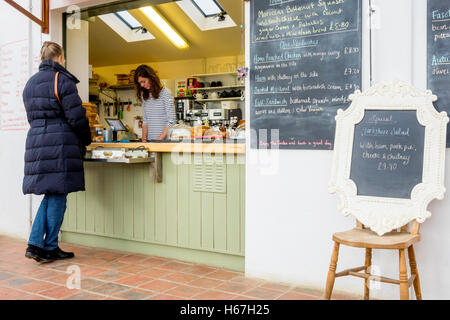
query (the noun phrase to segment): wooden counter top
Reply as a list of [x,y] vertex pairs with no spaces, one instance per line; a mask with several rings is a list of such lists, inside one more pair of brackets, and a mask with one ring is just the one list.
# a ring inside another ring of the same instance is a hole
[[111,148],[137,148],[143,145],[149,152],[177,152],[200,153],[245,154],[245,143],[212,143],[208,142],[202,143],[186,143],[182,142],[178,143],[150,143],[135,142],[131,143],[93,143],[86,149],[91,150],[98,147]]

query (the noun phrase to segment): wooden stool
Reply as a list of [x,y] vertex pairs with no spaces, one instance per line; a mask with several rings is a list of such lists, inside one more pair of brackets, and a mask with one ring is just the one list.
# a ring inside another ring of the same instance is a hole
[[[330,299],[332,294],[335,278],[345,276],[353,276],[365,279],[364,284],[364,299],[368,300],[370,295],[369,288],[369,281],[371,280],[400,285],[400,300],[409,300],[409,287],[413,284],[416,297],[419,301],[422,299],[420,283],[414,251],[413,244],[421,240],[419,232],[420,224],[414,221],[410,232],[407,232],[407,226],[402,227],[400,231],[393,231],[380,236],[370,230],[365,228],[361,223],[357,222],[357,227],[351,230],[344,232],[338,232],[333,235],[334,247],[331,258],[324,296],[325,299]],[[398,250],[399,254],[399,280],[376,276],[371,275],[369,271],[371,266],[372,254],[372,249],[385,249]],[[349,269],[336,273],[336,269],[340,244],[353,247],[365,248],[365,261],[364,266],[357,267]],[[411,273],[409,280],[407,274],[406,256],[405,252],[407,248]]]

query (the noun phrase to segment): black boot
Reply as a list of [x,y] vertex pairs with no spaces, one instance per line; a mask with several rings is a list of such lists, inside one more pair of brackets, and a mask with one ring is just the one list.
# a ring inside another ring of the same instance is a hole
[[42,263],[46,263],[50,262],[55,261],[46,251],[36,246],[32,245],[29,244],[26,250],[25,257],[30,258],[28,259],[33,259],[38,262]]
[[69,259],[74,257],[74,253],[72,252],[66,252],[62,251],[58,246],[56,249],[49,251],[47,251],[49,255],[52,259],[57,260]]

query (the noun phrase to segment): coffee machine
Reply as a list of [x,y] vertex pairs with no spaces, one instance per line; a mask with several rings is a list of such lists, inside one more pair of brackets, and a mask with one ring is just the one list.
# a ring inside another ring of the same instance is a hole
[[188,116],[189,111],[193,109],[194,104],[195,100],[194,98],[182,97],[184,98],[175,98],[176,110],[177,119],[178,121],[183,120],[181,121],[186,121]]
[[208,110],[204,110],[203,108],[201,109],[193,109],[189,110],[187,114],[186,121],[184,122],[188,122],[191,126],[199,125],[200,122],[203,123],[208,120],[209,120],[209,114]]
[[234,118],[238,120],[238,121],[242,119],[242,112],[239,108],[235,109],[224,109],[222,108],[208,109],[205,104],[196,101],[195,98],[175,98],[176,104],[176,108],[177,120],[182,121],[186,124],[193,126],[199,125],[199,123],[203,123],[203,124],[207,121],[211,123],[226,125],[230,123],[230,119]]

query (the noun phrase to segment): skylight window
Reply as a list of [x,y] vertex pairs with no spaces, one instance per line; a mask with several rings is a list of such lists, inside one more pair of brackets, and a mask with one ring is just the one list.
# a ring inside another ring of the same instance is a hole
[[[197,26],[201,31],[220,29],[232,27],[236,27],[236,24],[228,14],[225,14],[225,10],[220,6],[217,1],[213,0],[199,1],[201,0],[183,0],[179,1],[176,1],[177,5],[182,9]],[[205,14],[195,2],[201,3],[205,3],[205,2],[219,6],[220,10],[210,11],[211,12],[217,12],[217,14],[214,14],[208,17]]]
[[209,17],[217,15],[222,12],[224,12],[223,8],[220,5],[216,0],[191,0],[194,4],[202,13],[205,17]]
[[118,14],[114,13],[111,13],[98,16],[98,17],[127,42],[133,42],[153,39],[155,38],[148,30],[144,29],[140,29],[140,27],[133,28],[121,18]]
[[121,12],[116,12],[115,15],[121,19],[130,29],[138,29],[142,27],[142,25],[127,11],[119,11]]

